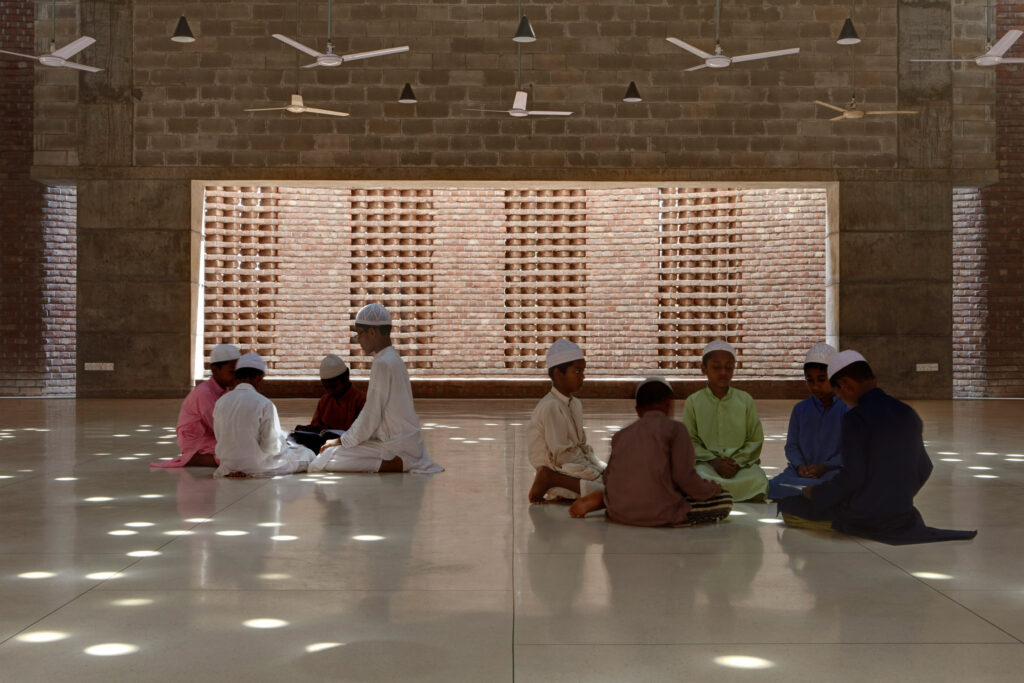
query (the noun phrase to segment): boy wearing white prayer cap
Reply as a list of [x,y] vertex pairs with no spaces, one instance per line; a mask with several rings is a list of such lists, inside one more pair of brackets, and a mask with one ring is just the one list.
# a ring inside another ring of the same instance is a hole
[[601,476],[606,464],[598,459],[587,442],[583,426],[583,413],[579,399],[574,396],[582,387],[586,366],[584,355],[579,346],[567,339],[557,339],[546,353],[546,366],[553,387],[534,409],[528,427],[528,456],[537,473],[527,497],[532,504],[560,498],[574,499],[603,489]]
[[415,411],[411,384],[407,369],[391,342],[392,318],[386,308],[378,303],[370,303],[356,313],[353,328],[356,342],[366,354],[373,356],[365,405],[349,429],[339,438],[327,442],[310,466],[309,471],[360,472],[407,472],[431,474],[441,472],[443,468],[430,459],[421,433],[419,419]]
[[209,359],[211,378],[197,384],[187,396],[180,409],[176,429],[177,441],[182,455],[170,461],[151,462],[149,466],[157,468],[173,468],[191,466],[216,467],[218,463],[212,413],[217,400],[232,388],[235,382],[234,374],[235,364],[242,354],[234,345],[221,343],[215,346],[211,351]]
[[827,343],[814,344],[807,354],[804,363],[804,374],[811,396],[795,405],[790,418],[785,449],[788,464],[784,471],[769,481],[769,497],[775,500],[798,495],[803,487],[827,481],[838,474],[841,466],[840,440],[842,420],[848,410],[847,405],[835,397],[834,391],[828,380],[828,364],[838,351]]
[[842,421],[841,449],[844,467],[830,480],[805,487],[800,495],[778,501],[778,508],[787,524],[799,527],[829,526],[842,532],[896,545],[974,538],[977,532],[933,528],[926,526],[919,512],[913,505],[914,497],[930,476],[933,466],[924,447],[922,421],[910,406],[888,395],[877,386],[877,380],[865,358],[857,351],[845,350],[833,356],[828,365],[829,380],[839,398],[851,408]]
[[334,354],[327,354],[321,362],[319,372],[325,392],[319,400],[310,424],[296,427],[291,437],[300,443],[318,452],[329,437],[322,434],[333,432],[340,433],[350,429],[366,402],[366,393],[351,384],[349,368],[342,358]]
[[218,401],[214,409],[214,427],[218,442],[219,466],[214,475],[220,477],[271,477],[305,471],[314,456],[313,452],[289,439],[280,424],[277,410],[273,403],[258,392],[268,368],[264,359],[256,353],[246,353],[238,359],[235,372],[237,383],[233,390]]
[[764,502],[768,487],[767,477],[759,465],[759,458],[763,443],[763,431],[753,399],[749,393],[730,387],[735,368],[736,356],[733,346],[722,340],[714,340],[705,347],[702,354],[701,368],[708,381],[706,387],[689,396],[684,407],[683,422],[688,430],[695,449],[698,473],[705,479],[717,482],[738,501]]

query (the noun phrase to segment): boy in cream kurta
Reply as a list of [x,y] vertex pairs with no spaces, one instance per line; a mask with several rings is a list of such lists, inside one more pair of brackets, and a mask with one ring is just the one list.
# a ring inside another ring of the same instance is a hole
[[697,462],[697,472],[702,478],[719,483],[738,501],[764,502],[768,488],[768,479],[758,464],[764,436],[753,398],[747,393],[730,386],[735,366],[735,353],[731,345],[723,341],[713,341],[705,347],[702,357],[702,372],[708,377],[708,386],[687,397],[682,421],[688,430],[693,443]]
[[391,316],[381,304],[368,304],[357,313],[354,327],[357,341],[366,353],[373,355],[366,402],[352,426],[338,439],[328,441],[310,466],[309,471],[438,473],[444,469],[430,459],[421,433],[419,420],[414,408],[410,379],[405,366],[390,340]]
[[547,352],[546,361],[549,376],[552,380],[552,389],[538,404],[532,413],[528,428],[529,440],[528,459],[538,472],[528,495],[531,503],[540,503],[546,499],[565,498],[573,499],[603,489],[601,476],[606,464],[599,460],[587,442],[583,426],[583,414],[579,399],[573,396],[583,385],[586,364],[581,348],[565,338],[554,342]]

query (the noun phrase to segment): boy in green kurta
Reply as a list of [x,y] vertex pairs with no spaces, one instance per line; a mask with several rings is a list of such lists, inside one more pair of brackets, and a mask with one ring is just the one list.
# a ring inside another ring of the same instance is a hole
[[693,442],[697,462],[696,471],[702,478],[720,483],[737,501],[764,502],[768,488],[768,479],[758,463],[763,443],[763,432],[753,399],[749,394],[730,386],[735,366],[735,350],[726,341],[716,340],[706,346],[702,355],[701,370],[708,380],[708,386],[687,397],[682,420]]

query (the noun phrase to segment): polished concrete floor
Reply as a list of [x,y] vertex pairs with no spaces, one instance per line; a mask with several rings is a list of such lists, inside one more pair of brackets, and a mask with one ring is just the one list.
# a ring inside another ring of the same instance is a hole
[[[173,456],[177,401],[5,400],[0,409],[0,681],[574,681],[776,680],[799,681],[1019,681],[1024,661],[1024,401],[919,402],[935,472],[917,502],[931,525],[980,529],[975,541],[900,547],[781,527],[770,505],[739,505],[727,523],[696,529],[646,529],[607,524],[601,516],[572,521],[563,506],[528,506],[525,497],[533,473],[525,459],[525,425],[532,401],[425,401],[418,403],[431,455],[448,469],[441,475],[300,475],[274,480],[212,480],[210,470],[149,470],[148,461]],[[585,401],[589,435],[600,456],[607,454],[609,435],[633,417],[629,401]],[[766,435],[763,463],[779,468],[790,401],[759,401]],[[314,401],[278,401],[284,425],[307,422]]]

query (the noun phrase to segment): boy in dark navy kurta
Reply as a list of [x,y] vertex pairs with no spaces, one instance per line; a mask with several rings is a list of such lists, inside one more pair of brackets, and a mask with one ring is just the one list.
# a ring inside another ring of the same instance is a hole
[[976,531],[941,530],[927,527],[913,503],[913,498],[927,480],[932,470],[932,464],[923,445],[921,420],[910,406],[890,396],[877,387],[877,381],[863,356],[854,351],[842,351],[829,364],[829,378],[838,396],[852,408],[843,419],[841,447],[844,468],[830,481],[806,487],[800,496],[779,501],[778,507],[787,523],[800,527],[806,520],[830,520],[833,528],[843,532],[895,544],[974,538]]

